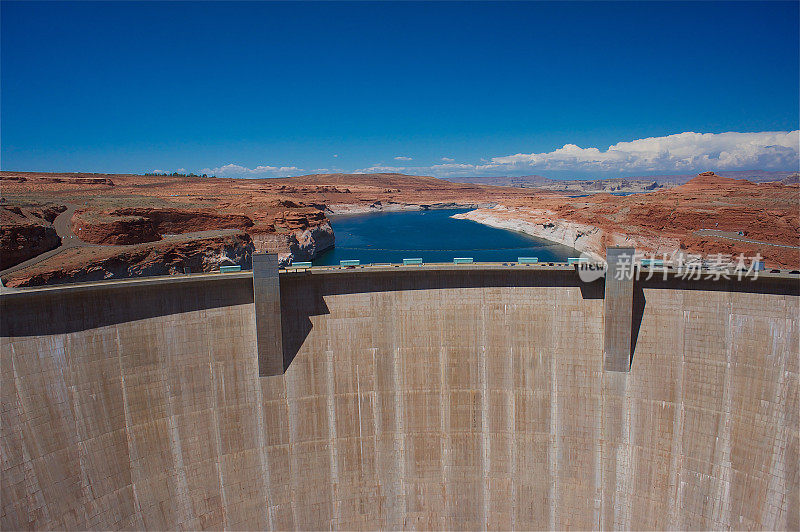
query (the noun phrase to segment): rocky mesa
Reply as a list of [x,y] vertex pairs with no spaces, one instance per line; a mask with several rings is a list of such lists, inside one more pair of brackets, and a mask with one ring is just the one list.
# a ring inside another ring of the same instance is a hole
[[741,253],[748,257],[761,256],[769,266],[797,269],[800,264],[800,216],[798,209],[800,190],[797,185],[777,182],[759,183],[722,177],[705,171],[683,185],[650,193],[619,196],[599,194],[578,198],[543,196],[533,203],[521,202],[499,205],[489,209],[479,209],[456,216],[496,227],[516,230],[571,246],[594,257],[603,258],[607,246],[633,246],[640,252],[669,255],[678,250],[706,257],[719,254],[735,257]]
[[61,205],[29,203],[22,203],[15,205],[0,205],[0,271],[56,248],[61,245],[61,240],[56,231],[53,223],[58,215],[66,210],[66,206]]
[[0,237],[3,281],[9,287],[93,279],[217,270],[221,264],[239,264],[248,268],[252,252],[276,252],[284,265],[294,260],[311,260],[336,243],[329,215],[460,207],[474,209],[460,217],[497,227],[520,231],[570,246],[602,259],[608,246],[623,245],[658,254],[681,250],[696,254],[761,255],[770,266],[796,268],[800,265],[798,205],[798,185],[792,181],[760,183],[722,177],[708,171],[681,185],[625,196],[602,193],[573,198],[560,192],[513,186],[494,186],[396,174],[322,174],[275,179],[227,179],[194,176],[75,174],[0,172],[3,184]]
[[248,244],[238,243],[235,263],[247,266],[251,251],[278,253],[283,265],[295,260],[310,260],[336,244],[328,214],[456,206],[483,207],[508,197],[531,196],[529,191],[454,183],[433,178],[392,174],[321,174],[278,179],[230,179],[198,176],[8,172],[0,172],[3,185],[3,208],[15,210],[27,205],[56,204],[71,208],[57,220],[25,215],[18,218],[3,215],[2,255],[6,260],[0,273],[7,286],[21,286],[101,277],[106,278],[189,271],[212,271],[231,258],[231,248],[224,248],[222,240],[236,234],[246,235]]
[[180,274],[188,272],[214,271],[221,265],[241,264],[243,268],[250,268],[253,249],[252,239],[245,233],[236,233],[223,236],[179,239],[135,245],[84,247],[72,247],[57,256],[57,265],[41,263],[25,269],[3,281],[8,287],[33,286],[71,282],[79,282],[147,276]]

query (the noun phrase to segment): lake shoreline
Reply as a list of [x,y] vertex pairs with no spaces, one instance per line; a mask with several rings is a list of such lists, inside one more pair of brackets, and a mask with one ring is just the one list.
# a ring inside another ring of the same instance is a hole
[[407,212],[452,209],[477,209],[492,208],[498,204],[494,202],[486,202],[478,203],[470,202],[466,203],[456,202],[420,203],[413,203],[385,202],[377,201],[369,205],[359,204],[331,204],[326,206],[325,210],[326,216],[330,219],[335,219],[343,217],[385,213],[394,212]]
[[330,218],[336,239],[334,248],[319,254],[313,259],[314,265],[336,265],[341,260],[360,260],[364,263],[400,263],[406,258],[421,258],[426,262],[450,262],[456,257],[471,257],[477,262],[500,262],[517,261],[519,257],[536,257],[543,262],[566,262],[567,257],[576,256],[578,252],[574,248],[512,228],[502,227],[491,227],[458,217],[471,211],[468,206],[460,205],[454,209],[448,204],[438,204],[436,208],[389,210],[377,210],[370,212],[347,212]]
[[519,232],[570,247],[587,256],[594,261],[605,262],[602,245],[604,234],[599,228],[586,224],[562,220],[555,216],[548,216],[549,211],[537,212],[537,220],[526,219],[514,209],[500,205],[487,209],[477,209],[464,213],[453,215],[454,219],[468,220],[495,228]]

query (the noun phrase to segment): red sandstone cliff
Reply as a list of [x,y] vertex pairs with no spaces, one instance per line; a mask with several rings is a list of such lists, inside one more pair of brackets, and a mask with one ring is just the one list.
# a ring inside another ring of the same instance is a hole
[[106,246],[90,248],[73,247],[58,255],[58,262],[43,262],[15,273],[3,281],[9,287],[33,286],[71,282],[77,282],[145,276],[204,272],[218,270],[221,264],[241,264],[245,269],[250,267],[254,244],[247,234],[237,233],[231,235],[175,241],[165,241],[126,246]]
[[93,210],[83,209],[73,216],[72,224],[74,232],[83,241],[98,244],[122,245],[143,243],[160,240],[163,235],[229,229],[247,229],[255,225],[248,216],[228,214],[221,215],[206,211],[192,210],[140,208],[123,208],[108,212],[98,212]]
[[0,209],[0,270],[11,267],[57,247],[62,243],[52,224],[58,214],[67,208],[61,205],[38,205],[34,204],[25,206],[13,205],[3,205]]
[[798,186],[779,183],[756,183],[720,177],[712,172],[703,172],[686,184],[667,190],[621,197],[608,194],[597,194],[582,198],[542,197],[533,202],[515,202],[489,209],[480,209],[458,216],[494,226],[518,230],[562,243],[596,256],[604,257],[606,247],[619,245],[634,246],[641,252],[670,253],[678,249],[706,256],[719,253],[735,256],[742,252],[748,257],[760,254],[770,266],[797,268],[800,264],[800,215],[798,208],[800,193]]
[[[78,236],[83,266],[70,262],[73,272],[116,254],[119,261],[127,261],[130,272],[154,271],[147,257],[124,250],[124,246],[176,245],[173,235],[184,235],[182,242],[196,240],[201,247],[212,236],[226,237],[237,230],[246,232],[256,251],[278,252],[282,261],[311,259],[335,241],[326,213],[363,212],[467,206],[482,207],[466,215],[478,221],[524,231],[603,256],[608,245],[633,245],[643,251],[670,252],[679,247],[693,253],[761,254],[769,264],[796,268],[800,262],[798,255],[798,185],[777,183],[755,183],[726,179],[707,172],[676,188],[623,197],[601,194],[576,199],[538,190],[450,182],[428,177],[387,174],[358,175],[328,174],[261,180],[206,178],[198,177],[0,172],[5,200],[16,208],[46,198],[56,204],[72,204],[81,208],[71,224]],[[3,253],[11,262],[35,256],[58,245],[44,217],[26,232],[16,227],[22,222],[3,223]],[[67,256],[60,252],[36,266],[56,273]],[[731,240],[699,229],[745,234],[745,239]],[[14,278],[32,277],[32,270],[14,272]],[[211,256],[216,248],[210,246],[203,252]],[[208,260],[203,268],[213,268]]]

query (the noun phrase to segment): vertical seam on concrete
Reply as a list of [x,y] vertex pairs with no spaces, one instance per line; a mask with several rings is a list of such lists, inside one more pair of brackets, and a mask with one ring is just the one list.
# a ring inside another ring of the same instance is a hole
[[[85,466],[85,449],[80,437],[80,429],[78,425],[78,414],[79,410],[78,395],[74,381],[71,377],[69,380],[68,392],[70,392],[72,421],[75,436],[76,448],[81,476],[81,483],[80,487],[83,500],[88,502],[93,500],[90,490],[89,478]],[[82,504],[82,508],[84,522],[84,526],[88,528],[92,526],[90,523],[87,511],[88,504]],[[65,354],[64,363],[66,366],[66,348],[62,345]],[[68,379],[64,377],[65,382]]]
[[359,459],[360,473],[359,478],[363,481],[364,462],[363,455],[363,442],[362,419],[360,384],[360,376],[358,363],[355,365],[356,371],[356,375],[357,389],[356,393],[358,416],[359,438]]
[[[800,494],[795,490],[788,490],[788,500],[785,501],[786,509],[785,521],[788,528],[795,529],[800,529]],[[793,445],[790,444],[788,438],[785,442],[787,447],[791,445],[790,450],[784,447],[784,452],[792,452],[788,459],[784,458],[783,464],[784,481],[788,486],[791,473],[786,466],[787,463],[794,465],[794,474],[797,474],[798,462],[798,439],[796,417],[794,427],[795,431],[791,433],[791,437],[795,440]],[[787,421],[791,422],[793,416],[792,413],[800,411],[800,394],[794,393],[794,411],[791,406],[785,410],[785,414]],[[786,330],[787,334],[791,331],[798,331],[797,325],[798,317],[793,319],[787,318],[788,326]],[[791,344],[787,342],[793,348],[797,348],[799,352],[789,353],[789,356],[793,356],[796,361],[800,362],[800,342],[792,342]],[[796,393],[797,387],[798,376],[795,372],[794,378],[789,381],[794,383],[794,388]]]
[[296,418],[296,406],[295,385],[292,371],[286,371],[284,378],[286,392],[284,395],[287,411],[288,439],[288,456],[289,476],[291,483],[292,496],[290,498],[290,503],[294,528],[299,529],[296,504],[296,495],[298,491],[297,480],[297,473],[298,469],[297,458],[293,443],[297,441],[296,426],[293,422]]
[[121,383],[123,406],[123,411],[125,422],[125,428],[129,465],[131,472],[131,487],[133,496],[134,510],[141,528],[145,528],[144,520],[141,511],[141,506],[136,488],[136,482],[133,481],[133,473],[135,469],[131,459],[131,448],[135,449],[135,445],[132,438],[131,431],[132,422],[127,394],[127,389],[124,371],[122,365],[122,358],[120,344],[119,329],[117,328],[115,332],[117,351],[117,357],[119,368]]
[[[222,502],[222,523],[223,529],[227,529],[227,499],[225,491],[225,487],[223,467],[223,458],[220,429],[220,423],[218,413],[217,386],[215,386],[217,380],[214,369],[212,349],[209,347],[208,351],[209,359],[209,366],[211,374],[212,402],[213,400],[212,416],[214,431],[214,437],[217,456],[217,460],[216,467],[218,475],[220,497]],[[224,383],[223,381],[220,389],[224,390]]]
[[403,396],[401,392],[402,380],[400,372],[400,348],[393,349],[393,372],[395,426],[397,431],[396,435],[396,439],[398,446],[396,450],[397,464],[399,471],[399,482],[400,486],[399,501],[403,523],[403,528],[406,528],[407,508],[406,492],[405,455],[405,434],[404,415]]
[[558,420],[559,412],[558,389],[558,368],[555,353],[551,352],[550,361],[551,368],[550,427],[550,441],[548,457],[549,481],[549,526],[550,530],[555,530],[562,527],[557,526],[556,521],[558,513],[558,474],[559,426]]
[[488,524],[490,497],[489,482],[490,484],[490,468],[491,464],[489,454],[491,450],[491,444],[489,430],[489,399],[488,395],[489,391],[486,373],[486,353],[485,344],[480,346],[479,366],[482,394],[482,402],[481,406],[482,416],[482,446],[482,458],[481,456],[483,475],[483,505],[482,505],[484,529],[488,529]]
[[597,530],[603,530],[603,515],[604,493],[603,485],[604,473],[603,448],[604,444],[605,424],[605,374],[603,370],[599,371],[600,389],[601,393],[600,398],[599,427],[601,437],[595,437],[594,446],[595,473],[594,477],[595,485],[595,512],[594,519]]
[[719,483],[717,500],[722,506],[714,517],[716,527],[722,526],[726,523],[730,523],[731,501],[730,496],[731,472],[731,430],[732,400],[730,388],[732,384],[733,362],[732,357],[733,353],[732,344],[732,325],[733,317],[730,297],[727,304],[728,316],[725,332],[725,338],[726,360],[723,391],[722,440],[721,459],[719,463],[721,468],[718,478]]
[[[182,444],[175,418],[172,389],[170,384],[169,375],[164,380],[164,385],[167,395],[166,405],[167,413],[167,424],[170,437],[170,451],[175,464],[175,472],[177,488],[177,501],[179,504],[183,520],[178,524],[189,523],[194,517],[188,495],[188,483],[186,477],[186,472],[183,461]],[[171,338],[167,341],[167,345],[175,345],[178,343]],[[170,357],[169,350],[167,356]]]
[[450,489],[450,477],[449,450],[451,445],[449,437],[450,408],[449,401],[449,388],[447,385],[447,352],[443,344],[442,337],[443,333],[440,326],[440,340],[439,355],[440,377],[440,407],[441,411],[440,420],[440,445],[443,491],[443,503],[445,511],[443,517],[444,522],[442,528],[446,529],[450,528],[451,512],[449,497]]
[[683,466],[682,462],[683,450],[682,444],[685,413],[683,391],[685,368],[685,326],[688,319],[688,311],[684,310],[680,324],[681,344],[680,367],[673,403],[675,412],[673,422],[673,439],[671,450],[669,505],[669,516],[670,528],[677,529],[683,528],[679,522],[683,491],[681,478]]
[[[66,363],[66,355],[64,346],[65,342],[65,335],[58,335],[48,338],[48,350],[39,350],[36,355],[39,360],[44,360],[49,354],[52,358],[51,359],[56,367],[63,367]],[[66,382],[61,381],[56,386],[48,387],[57,402],[58,405],[65,405],[69,404],[69,390],[67,389]],[[40,363],[40,367],[46,367],[44,363]],[[42,373],[45,378],[47,378],[47,373]],[[62,523],[64,516],[59,516]],[[68,450],[68,444],[63,447]],[[48,523],[52,518],[48,516]],[[61,371],[63,376],[63,368]]]
[[[21,422],[18,426],[20,435],[25,473],[25,480],[26,484],[35,485],[31,478],[36,478],[36,484],[39,484],[38,477],[34,468],[28,441],[24,436],[24,427]],[[12,366],[14,377],[14,385],[19,414],[22,417],[23,408],[21,392],[22,388],[16,362],[16,351],[12,342],[10,345],[12,353]],[[43,495],[41,491],[36,491],[37,507],[41,508],[46,523],[52,523],[52,518],[49,511],[49,507],[43,499]]]
[[[379,500],[382,500],[383,492],[380,480],[381,478],[381,466],[379,441],[383,441],[383,437],[381,431],[382,408],[378,390],[379,385],[377,361],[377,347],[371,347],[373,362],[373,391],[371,392],[373,404],[373,426],[374,424],[373,439],[374,443],[373,448],[374,472],[379,495]],[[385,518],[381,528],[388,528]]]
[[259,451],[259,456],[264,483],[264,487],[266,519],[269,525],[270,530],[275,530],[273,519],[272,500],[270,492],[272,484],[271,481],[271,474],[269,462],[269,452],[265,435],[264,414],[263,393],[263,389],[260,385],[260,380],[259,378],[256,394],[257,403],[256,410],[258,431]]
[[607,494],[605,488],[605,484],[607,464],[606,456],[609,451],[608,447],[610,443],[606,437],[608,420],[605,414],[607,410],[606,404],[609,374],[602,370],[600,373],[601,391],[600,398],[600,422],[602,438],[598,438],[600,441],[601,452],[600,465],[599,463],[601,481],[600,508],[598,523],[598,530],[605,530],[605,526],[606,516],[608,512],[607,507]]
[[489,486],[490,480],[490,457],[491,445],[489,431],[489,391],[487,377],[487,355],[486,351],[487,337],[486,330],[487,322],[486,315],[487,311],[484,291],[481,291],[481,338],[480,347],[478,352],[479,376],[482,396],[481,401],[481,415],[482,419],[481,430],[481,463],[483,474],[483,502],[482,506],[484,530],[488,529],[490,494]]
[[329,455],[329,463],[331,478],[331,485],[329,488],[331,508],[331,527],[338,525],[339,521],[337,498],[339,486],[338,463],[338,446],[336,420],[336,414],[334,394],[335,389],[333,369],[333,351],[328,349],[325,353],[326,357],[326,379],[327,395],[326,400],[328,423]]
[[[511,436],[516,434],[516,419],[515,400],[516,396],[514,382],[514,355],[513,346],[509,344],[508,369],[506,376],[507,404],[508,411],[507,422],[507,431],[509,439],[511,464],[511,512],[510,521],[512,530],[516,530],[517,498],[517,477],[518,473],[517,454],[517,438]],[[506,320],[508,319],[507,305],[504,305]]]
[[630,530],[631,509],[629,497],[631,492],[631,478],[634,474],[633,470],[636,466],[631,459],[632,450],[631,441],[636,439],[632,432],[632,420],[634,416],[631,411],[632,405],[627,396],[627,380],[628,374],[621,374],[620,379],[624,382],[618,399],[622,404],[623,415],[619,417],[622,421],[622,439],[617,448],[617,467],[616,474],[619,500],[615,502],[615,507],[621,511],[621,519],[616,521],[615,529],[624,530]]
[[[788,492],[787,472],[784,446],[787,440],[787,428],[790,424],[785,422],[781,424],[777,419],[778,411],[774,409],[772,426],[779,427],[777,437],[774,439],[769,471],[772,473],[768,485],[766,516],[762,513],[761,522],[764,527],[775,529],[792,529],[788,521],[784,525],[779,524],[779,514],[784,512],[784,505],[781,500],[784,494]],[[785,346],[781,350],[781,356],[778,380],[774,403],[790,407],[786,392]],[[783,486],[782,490],[777,487],[779,483]],[[785,407],[781,415],[787,411]],[[782,475],[776,474],[778,470]],[[779,469],[776,464],[781,465]]]

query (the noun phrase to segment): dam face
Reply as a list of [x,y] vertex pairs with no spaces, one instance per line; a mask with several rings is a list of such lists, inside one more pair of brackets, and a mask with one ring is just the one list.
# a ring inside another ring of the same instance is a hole
[[237,274],[123,282],[22,291],[2,296],[2,528],[297,529],[409,528],[414,529],[653,529],[795,529],[799,528],[798,277],[777,276],[742,282],[636,281],[633,293],[630,371],[604,370],[604,282],[583,284],[573,269],[519,268],[446,270],[426,267],[377,271],[281,273],[279,286],[284,374],[260,377],[252,275]]

